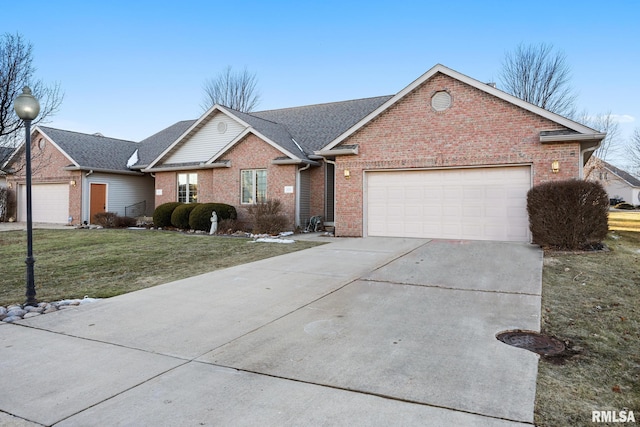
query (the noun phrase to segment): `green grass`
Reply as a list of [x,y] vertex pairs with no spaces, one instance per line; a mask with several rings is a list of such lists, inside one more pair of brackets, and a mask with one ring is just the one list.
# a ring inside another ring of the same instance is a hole
[[610,410],[618,412],[626,408],[635,412],[636,421],[640,421],[640,233],[620,232],[611,233],[605,243],[611,251],[603,252],[566,254],[549,252],[545,254],[545,266],[543,272],[542,331],[565,341],[570,345],[566,356],[557,358],[541,358],[539,365],[535,417],[536,426],[591,426],[591,411]]
[[[125,230],[35,230],[33,249],[36,260],[35,269],[36,292],[38,301],[54,301],[62,299],[81,298],[86,295],[97,298],[105,298],[145,288],[215,270],[309,248],[319,243],[298,241],[293,244],[265,243],[251,243],[250,239],[192,235],[163,231]],[[22,231],[0,232],[0,305],[25,302],[25,281],[26,233]]]

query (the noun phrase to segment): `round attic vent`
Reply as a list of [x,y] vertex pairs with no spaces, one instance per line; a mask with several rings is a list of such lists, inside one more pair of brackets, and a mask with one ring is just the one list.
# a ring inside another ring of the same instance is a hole
[[219,133],[225,133],[227,129],[227,125],[225,122],[221,121],[217,123],[217,129]]
[[450,108],[452,101],[452,97],[448,92],[444,91],[439,91],[433,95],[431,101],[431,105],[434,110],[439,111],[443,111]]

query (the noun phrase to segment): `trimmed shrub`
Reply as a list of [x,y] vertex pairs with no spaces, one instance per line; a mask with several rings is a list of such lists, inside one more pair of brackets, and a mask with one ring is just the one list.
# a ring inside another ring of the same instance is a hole
[[117,228],[132,227],[136,225],[136,219],[134,218],[123,216],[119,216],[115,213],[111,212],[101,212],[94,215],[93,220],[96,224],[101,226],[105,228]]
[[234,219],[224,219],[218,222],[218,226],[216,234],[225,234],[229,235],[234,233],[243,229],[242,224],[238,220]]
[[534,187],[527,193],[527,208],[533,242],[542,246],[565,250],[579,250],[600,246],[608,232],[608,219],[609,201],[608,196],[602,185],[596,182],[577,180],[567,180],[545,183]]
[[96,224],[105,228],[115,228],[116,226],[117,214],[113,212],[100,212],[93,215],[93,220]]
[[170,202],[168,203],[162,204],[157,207],[154,212],[153,217],[154,227],[167,227],[171,226],[171,216],[174,210],[177,206],[184,205],[180,202]]
[[237,217],[237,213],[235,207],[230,205],[219,203],[201,203],[191,213],[189,219],[189,227],[194,230],[209,231],[211,227],[211,217],[213,210],[217,214],[219,225],[222,220],[235,220]]
[[117,216],[115,220],[115,226],[119,228],[134,227],[138,224],[136,218],[125,216]]
[[287,226],[287,218],[281,213],[282,209],[282,205],[281,201],[277,199],[273,199],[265,202],[252,205],[247,208],[247,211],[253,222],[253,228],[252,232],[256,234],[261,234],[265,233],[274,235],[284,231]]
[[171,217],[171,224],[175,227],[179,229],[190,229],[189,222],[189,217],[191,213],[198,205],[197,203],[192,203],[188,204],[184,204],[176,207],[173,211]]

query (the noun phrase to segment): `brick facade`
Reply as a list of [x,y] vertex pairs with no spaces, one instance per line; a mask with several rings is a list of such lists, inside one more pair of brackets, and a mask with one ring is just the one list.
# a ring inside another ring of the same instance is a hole
[[[364,171],[388,169],[417,169],[511,165],[531,165],[533,185],[552,180],[580,177],[580,146],[578,142],[557,144],[540,144],[540,131],[563,130],[563,126],[521,108],[443,74],[438,73],[418,87],[376,118],[345,140],[342,145],[358,144],[359,154],[337,157],[336,180],[336,236],[363,236],[363,211]],[[436,92],[446,90],[452,97],[451,107],[444,111],[435,111],[431,106],[431,98]],[[551,170],[551,163],[558,159],[561,172],[554,174]],[[344,169],[350,170],[350,179],[344,179]]]
[[[73,163],[52,144],[44,139],[40,133],[35,131],[32,136],[31,140],[32,162],[31,160],[32,172],[32,184],[59,183],[69,184],[69,213],[73,223],[80,222],[81,214],[82,190],[82,173],[79,171],[66,171],[63,169]],[[13,163],[12,168],[17,172],[7,176],[7,183],[11,184],[13,200],[17,200],[16,193],[18,186],[26,183],[25,158],[25,154],[23,150],[18,159]],[[14,211],[8,215],[17,218],[17,206],[14,206]],[[75,187],[68,183],[75,181]],[[42,139],[44,143],[40,144]]]
[[[245,204],[241,204],[241,171],[251,169],[267,169],[267,199],[279,199],[283,206],[283,213],[287,218],[291,230],[295,228],[296,190],[296,183],[297,165],[273,165],[271,160],[283,156],[281,152],[251,133],[222,156],[221,161],[229,160],[232,167],[179,172],[156,172],[156,190],[162,189],[162,195],[156,195],[156,205],[177,200],[177,173],[198,173],[198,202],[205,203],[209,202],[224,203],[236,207],[239,221],[245,223],[249,222]],[[293,189],[293,193],[284,193],[285,186]]]

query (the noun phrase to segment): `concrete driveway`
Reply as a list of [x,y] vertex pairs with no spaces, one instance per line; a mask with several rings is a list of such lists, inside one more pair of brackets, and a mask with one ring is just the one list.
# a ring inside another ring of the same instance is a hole
[[370,238],[365,239],[331,239],[328,245],[211,273],[12,324],[0,324],[0,376],[4,385],[0,400],[0,423],[22,422],[11,415],[44,425],[161,425],[448,425],[507,426],[532,424],[538,355],[499,343],[494,336],[505,329],[539,329],[542,252],[529,244]]

